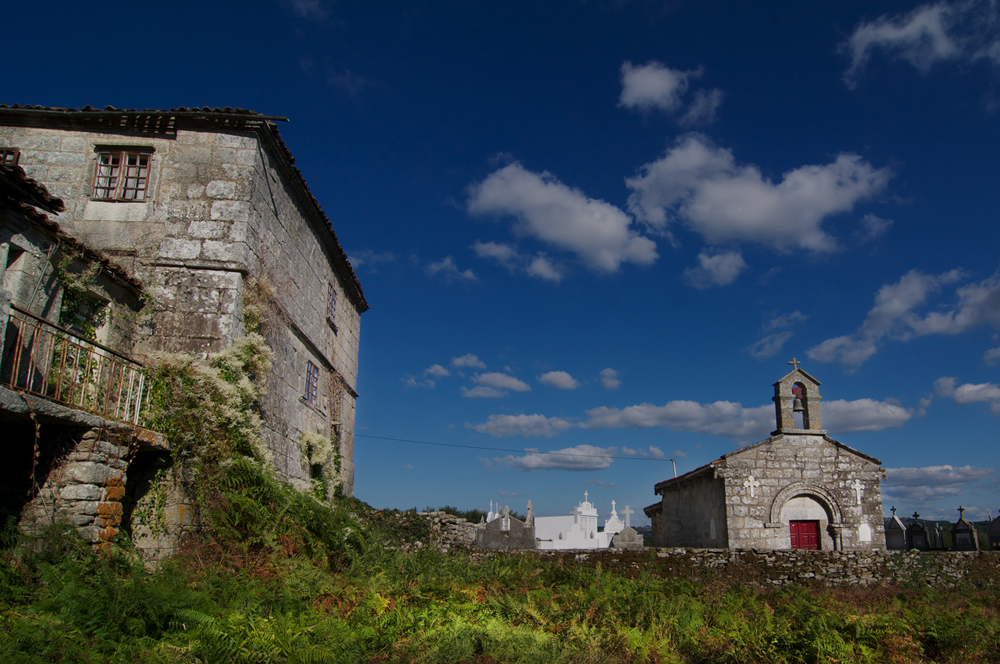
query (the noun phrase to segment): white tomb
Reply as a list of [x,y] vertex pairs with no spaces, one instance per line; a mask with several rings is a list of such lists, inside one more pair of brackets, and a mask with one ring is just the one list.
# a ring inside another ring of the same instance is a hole
[[613,500],[611,516],[606,520],[603,531],[598,529],[598,511],[587,499],[590,495],[585,491],[585,500],[574,509],[570,516],[534,517],[535,536],[539,549],[578,549],[607,548],[615,534],[621,531],[624,527],[615,510],[615,504]]

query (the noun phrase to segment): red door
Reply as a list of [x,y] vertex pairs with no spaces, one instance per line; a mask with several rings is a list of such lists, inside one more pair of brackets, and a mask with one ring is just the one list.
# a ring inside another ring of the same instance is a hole
[[819,550],[819,521],[790,521],[791,545],[791,549],[796,549]]

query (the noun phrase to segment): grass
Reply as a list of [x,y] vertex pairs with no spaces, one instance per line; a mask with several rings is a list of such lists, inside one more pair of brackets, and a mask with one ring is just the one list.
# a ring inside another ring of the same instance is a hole
[[226,352],[203,361],[173,356],[152,364],[153,407],[148,420],[171,439],[174,466],[198,475],[193,494],[204,528],[175,555],[150,572],[123,534],[111,547],[94,548],[78,540],[70,526],[54,527],[39,540],[23,540],[9,523],[0,550],[0,660],[6,664],[54,662],[191,663],[306,663],[464,662],[469,664],[686,662],[691,663],[1000,662],[1000,582],[994,570],[980,576],[977,585],[951,590],[882,587],[866,590],[790,587],[762,592],[721,577],[702,583],[641,572],[639,576],[516,554],[498,554],[476,561],[461,553],[449,556],[413,543],[429,541],[429,523],[414,512],[379,511],[351,498],[334,498],[328,504],[276,481],[260,460],[259,399],[270,356],[261,336],[253,334]]
[[542,561],[530,555],[497,555],[475,563],[463,555],[446,556],[430,548],[406,554],[399,549],[409,539],[426,536],[414,528],[393,526],[411,517],[376,510],[349,498],[329,506],[286,488],[261,473],[243,469],[239,486],[245,501],[219,500],[212,509],[229,525],[188,546],[154,572],[146,570],[125,539],[103,553],[58,530],[48,533],[43,546],[7,548],[0,560],[0,662],[463,662],[486,664],[505,662],[1000,662],[1000,595],[996,591],[877,588],[867,590],[804,588],[758,591],[719,579],[704,584],[643,573],[633,579],[596,568]]

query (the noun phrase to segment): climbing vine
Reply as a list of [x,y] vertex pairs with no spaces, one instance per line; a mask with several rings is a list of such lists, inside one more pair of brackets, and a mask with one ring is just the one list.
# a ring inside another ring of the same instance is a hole
[[[79,331],[83,337],[93,338],[98,330],[106,322],[109,310],[109,302],[99,300],[91,295],[90,288],[94,283],[102,268],[101,261],[84,261],[81,253],[63,250],[60,259],[53,264],[53,272],[63,289],[60,317],[61,324],[72,329]],[[77,272],[72,270],[71,265],[78,260],[86,263],[84,270]]]

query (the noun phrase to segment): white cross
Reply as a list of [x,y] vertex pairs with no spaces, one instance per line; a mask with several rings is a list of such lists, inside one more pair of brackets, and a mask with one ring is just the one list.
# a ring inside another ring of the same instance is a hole
[[760,482],[755,479],[751,474],[745,482],[744,480],[743,486],[750,489],[750,497],[755,497],[755,489],[760,486]]
[[622,513],[625,515],[625,524],[626,528],[630,528],[630,515],[634,513],[634,510],[631,510],[627,504]]
[[853,483],[849,486],[855,491],[857,498],[858,504],[861,505],[862,495],[862,490],[866,487],[856,478]]
[[612,500],[612,512],[615,512],[616,506],[616,501],[614,500]]

